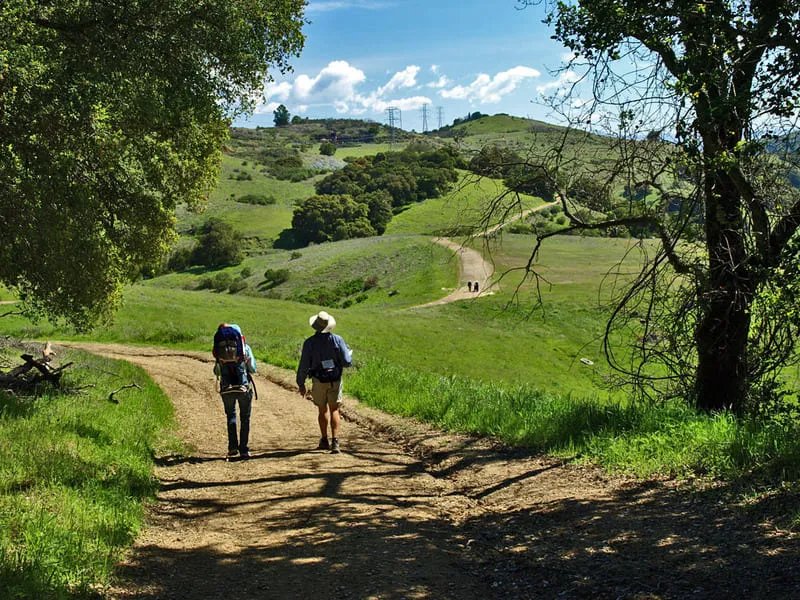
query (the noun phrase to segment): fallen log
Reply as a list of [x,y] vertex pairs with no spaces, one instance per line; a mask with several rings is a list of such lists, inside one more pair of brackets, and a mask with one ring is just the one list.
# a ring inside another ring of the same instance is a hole
[[[7,389],[20,389],[28,387],[34,387],[43,381],[46,381],[54,385],[58,385],[64,370],[73,364],[71,361],[55,369],[50,363],[52,357],[52,353],[44,353],[43,359],[39,360],[35,358],[30,354],[23,354],[19,357],[25,362],[6,373],[0,373],[0,386]],[[35,370],[36,372],[31,376],[27,375]]]

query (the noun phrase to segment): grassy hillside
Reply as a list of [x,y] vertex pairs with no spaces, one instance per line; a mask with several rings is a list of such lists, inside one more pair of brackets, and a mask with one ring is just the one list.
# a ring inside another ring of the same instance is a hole
[[[442,289],[456,287],[458,278],[458,267],[450,252],[423,236],[386,236],[379,238],[370,238],[315,245],[296,251],[275,250],[258,256],[249,257],[241,265],[213,271],[200,267],[180,273],[172,273],[144,282],[142,286],[193,290],[199,287],[203,279],[212,278],[222,273],[240,280],[246,285],[237,293],[274,299],[296,300],[316,291],[331,298],[335,289],[355,280],[364,282],[366,287],[330,303],[330,307],[339,306],[346,301],[384,307],[403,307],[434,300],[442,295]],[[287,281],[274,285],[267,282],[264,275],[267,270],[285,270],[288,274]],[[242,271],[249,274],[242,278]]]
[[[524,210],[538,206],[545,202],[540,198],[523,195],[518,206],[507,215],[498,211],[488,223],[482,223],[482,216],[492,200],[505,191],[502,182],[487,178],[477,181],[469,173],[463,172],[461,178],[450,194],[413,205],[394,217],[387,229],[387,234],[418,234],[441,235],[454,231],[463,230],[467,231],[474,227],[492,227],[502,221],[504,217],[510,218]],[[509,198],[507,203],[513,203],[515,199]]]
[[[357,351],[359,360],[379,359],[422,372],[517,384],[525,381],[543,390],[591,397],[606,394],[602,387],[605,370],[600,361],[599,344],[605,313],[596,301],[598,283],[624,250],[625,240],[554,238],[543,254],[549,277],[558,284],[544,291],[547,312],[530,314],[530,296],[523,305],[510,304],[518,281],[513,276],[503,281],[501,291],[494,296],[423,309],[395,309],[446,295],[456,282],[452,279],[437,292],[429,282],[430,275],[411,267],[406,272],[416,283],[397,287],[399,294],[389,297],[385,289],[362,304],[334,310],[340,330]],[[300,343],[308,333],[307,318],[320,307],[295,302],[213,292],[189,292],[182,289],[186,275],[161,278],[130,288],[114,325],[88,334],[88,338],[133,343],[152,343],[199,349],[208,347],[215,323],[234,319],[244,327],[259,359],[294,368]],[[349,277],[366,277],[373,273],[377,245],[405,244],[404,238],[323,245],[307,252],[301,260],[315,260],[315,251],[327,253],[328,265],[335,265],[340,250],[348,257]],[[504,235],[493,251],[501,269],[526,263],[532,239],[528,236]],[[59,337],[72,335],[69,331],[45,325],[32,326],[11,318],[0,321],[0,332],[20,331],[31,337]],[[596,364],[590,369],[578,361],[582,357],[590,357]],[[444,269],[455,269],[455,262],[444,262]],[[438,247],[430,246],[427,252],[438,252]]]

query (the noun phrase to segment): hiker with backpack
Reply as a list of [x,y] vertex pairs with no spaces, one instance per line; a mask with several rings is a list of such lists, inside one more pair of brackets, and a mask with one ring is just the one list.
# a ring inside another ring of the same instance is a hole
[[[230,459],[238,455],[246,460],[250,455],[248,444],[252,403],[255,387],[251,374],[257,371],[256,360],[238,325],[221,323],[214,336],[213,355],[216,359],[214,368],[219,384],[219,392],[223,402],[227,423],[228,448],[227,455]],[[237,404],[239,411],[239,429],[237,433]]]
[[[305,340],[297,372],[296,380],[301,397],[306,397],[307,390],[305,384],[307,377],[312,378],[311,399],[318,409],[318,420],[321,436],[317,449],[340,453],[338,435],[340,420],[339,410],[342,402],[342,372],[345,367],[351,366],[352,358],[351,351],[341,337],[330,332],[337,324],[332,315],[323,311],[309,318],[309,325],[315,330],[315,334]],[[330,415],[331,441],[328,440],[328,411]]]

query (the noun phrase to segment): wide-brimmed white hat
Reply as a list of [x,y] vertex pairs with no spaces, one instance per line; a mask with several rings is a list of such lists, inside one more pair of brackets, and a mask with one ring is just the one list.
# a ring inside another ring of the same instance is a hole
[[309,325],[317,331],[321,333],[328,333],[336,326],[336,322],[333,316],[324,311],[322,311],[310,317],[309,321]]

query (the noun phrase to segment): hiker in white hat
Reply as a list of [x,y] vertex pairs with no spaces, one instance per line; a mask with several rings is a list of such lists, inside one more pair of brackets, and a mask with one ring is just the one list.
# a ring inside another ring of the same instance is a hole
[[[317,449],[330,451],[337,454],[340,450],[338,436],[340,420],[339,408],[342,402],[342,373],[344,368],[351,366],[352,358],[351,352],[341,336],[331,333],[336,324],[335,318],[327,312],[322,311],[310,317],[309,324],[316,332],[304,341],[296,379],[300,395],[305,397],[307,393],[305,382],[309,375],[312,379],[311,399],[318,409],[318,420],[321,436]],[[328,424],[330,420],[331,440],[328,439]]]

